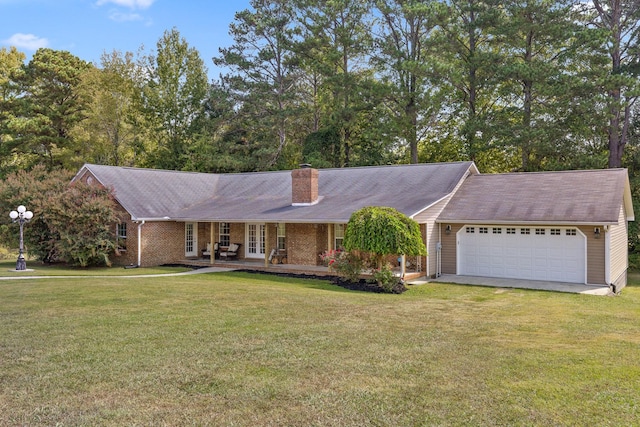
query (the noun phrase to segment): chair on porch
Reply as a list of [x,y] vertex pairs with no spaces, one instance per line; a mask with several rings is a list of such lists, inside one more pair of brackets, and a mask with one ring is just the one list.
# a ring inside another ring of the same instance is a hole
[[231,258],[237,258],[238,252],[241,245],[240,244],[232,243],[234,244],[230,244],[226,251],[224,251],[220,252],[220,258],[223,259],[227,260]]
[[[203,250],[202,253],[203,258],[210,258],[212,253],[211,243],[209,242],[207,245],[206,249]],[[214,245],[213,249],[214,259],[217,259],[219,250],[218,242],[217,241]]]

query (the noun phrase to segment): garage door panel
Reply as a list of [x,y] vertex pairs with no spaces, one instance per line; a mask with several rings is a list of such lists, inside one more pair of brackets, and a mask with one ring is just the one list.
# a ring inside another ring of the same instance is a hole
[[580,233],[574,234],[565,232],[566,228],[548,228],[502,227],[499,231],[494,230],[501,227],[470,226],[475,232],[466,234],[464,226],[458,236],[458,242],[460,261],[460,275],[478,275],[492,277],[517,278],[536,280],[547,280],[580,283],[585,283],[585,237]]

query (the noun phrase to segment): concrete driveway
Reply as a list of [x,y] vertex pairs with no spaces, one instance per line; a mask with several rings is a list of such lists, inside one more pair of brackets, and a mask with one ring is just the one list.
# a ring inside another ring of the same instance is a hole
[[411,281],[410,284],[416,284],[429,282],[461,284],[505,288],[527,289],[586,294],[595,295],[614,295],[608,286],[597,286],[580,284],[545,281],[539,281],[516,279],[510,279],[470,276],[448,275],[443,275],[435,279],[422,280],[418,281]]

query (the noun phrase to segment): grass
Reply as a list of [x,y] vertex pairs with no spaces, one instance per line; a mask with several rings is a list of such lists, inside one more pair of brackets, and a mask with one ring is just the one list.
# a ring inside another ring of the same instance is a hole
[[191,276],[0,281],[0,425],[63,426],[178,425],[245,426],[450,426],[479,426],[635,425],[640,417],[640,366],[637,359],[640,346],[640,281],[637,276],[618,298],[440,284],[418,285],[402,295],[371,294],[347,291],[322,281],[290,279],[239,273],[217,273]]
[[31,276],[121,276],[159,274],[173,273],[189,271],[189,268],[179,267],[163,267],[141,268],[126,269],[122,267],[90,267],[86,268],[72,267],[62,264],[46,264],[39,261],[33,261],[27,260],[27,268],[34,271],[16,272],[16,260],[4,260],[0,262],[0,277],[18,277],[26,275]]

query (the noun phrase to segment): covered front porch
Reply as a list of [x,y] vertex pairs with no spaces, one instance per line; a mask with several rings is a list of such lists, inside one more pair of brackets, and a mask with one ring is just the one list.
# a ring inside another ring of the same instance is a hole
[[[317,276],[336,276],[335,272],[324,266],[316,265],[284,264],[274,264],[270,263],[266,264],[261,260],[244,259],[230,260],[222,260],[214,259],[213,264],[209,258],[199,258],[197,259],[184,259],[182,264],[195,267],[221,267],[242,270],[260,271],[272,273],[279,273],[302,274]],[[405,280],[413,280],[425,274],[418,272],[405,271]],[[402,274],[400,266],[393,269],[396,276],[400,277]],[[367,277],[366,272],[362,277]]]

